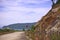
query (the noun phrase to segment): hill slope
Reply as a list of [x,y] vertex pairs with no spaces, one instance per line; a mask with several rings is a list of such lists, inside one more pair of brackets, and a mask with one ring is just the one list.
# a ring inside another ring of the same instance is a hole
[[[42,17],[42,19],[37,22],[37,24],[35,25],[35,36],[37,36],[39,40],[58,40],[59,39],[60,40],[59,38],[60,36],[59,35],[60,34],[60,3],[58,3],[53,6],[53,8],[44,17]],[[52,35],[54,36],[52,37]],[[57,39],[55,39],[56,37]],[[53,35],[54,32],[54,35]],[[60,1],[60,0],[59,0]],[[58,36],[57,35],[58,35]],[[58,37],[59,36],[59,37]],[[51,37],[51,38],[50,38]],[[58,38],[57,37],[58,37]]]
[[6,25],[8,26],[3,26],[3,28],[8,28],[17,30],[28,29],[33,25],[36,23],[15,23],[17,24]]

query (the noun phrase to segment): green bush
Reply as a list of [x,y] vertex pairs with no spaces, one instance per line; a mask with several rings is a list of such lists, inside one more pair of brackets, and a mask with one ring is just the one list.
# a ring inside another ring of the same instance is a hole
[[23,30],[24,31],[25,31],[24,27]]
[[34,32],[34,26],[32,26],[31,29],[32,32]]
[[15,32],[15,30],[7,29],[0,29],[0,35],[9,33],[14,32]]

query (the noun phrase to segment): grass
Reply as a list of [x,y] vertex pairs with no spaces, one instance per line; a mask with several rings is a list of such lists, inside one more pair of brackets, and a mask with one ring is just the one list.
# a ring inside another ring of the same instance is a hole
[[57,33],[52,33],[52,35],[50,35],[51,40],[60,40],[60,32],[59,34]]
[[7,29],[0,29],[0,35],[6,34],[9,33],[15,32],[15,30]]

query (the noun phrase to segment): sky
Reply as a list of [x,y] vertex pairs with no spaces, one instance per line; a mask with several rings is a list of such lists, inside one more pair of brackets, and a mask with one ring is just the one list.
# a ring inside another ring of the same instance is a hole
[[51,0],[0,0],[0,27],[6,25],[17,23],[29,23],[36,22],[42,18],[51,8],[52,2],[51,4]]

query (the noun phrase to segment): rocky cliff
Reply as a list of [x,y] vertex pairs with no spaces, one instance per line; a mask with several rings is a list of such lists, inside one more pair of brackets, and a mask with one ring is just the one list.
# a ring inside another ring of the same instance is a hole
[[[42,19],[37,22],[37,24],[35,25],[35,36],[38,36],[38,40],[51,40],[52,39],[52,40],[54,40],[54,37],[51,38],[51,36],[54,33],[56,37],[56,34],[59,35],[60,34],[60,3],[57,3],[52,8],[44,17],[43,16]],[[56,38],[55,40],[58,40],[58,38]],[[55,33],[57,33],[55,34]],[[59,2],[59,1],[58,1]],[[37,32],[37,33],[36,33]],[[51,38],[51,39],[50,38]]]

